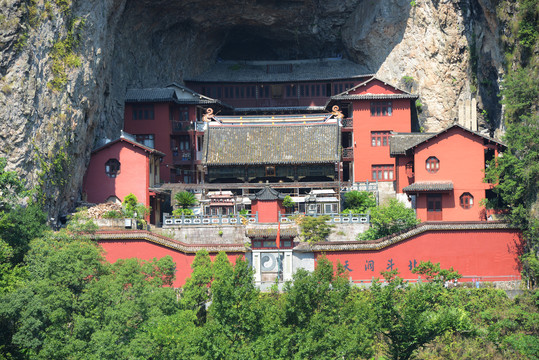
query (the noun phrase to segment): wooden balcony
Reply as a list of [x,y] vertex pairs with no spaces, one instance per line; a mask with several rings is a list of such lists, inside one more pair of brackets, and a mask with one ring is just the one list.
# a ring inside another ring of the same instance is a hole
[[342,151],[342,157],[343,161],[352,161],[354,157],[353,154],[353,148],[351,147],[349,148],[343,148]]
[[176,150],[178,151],[173,151],[173,160],[174,164],[189,164],[191,163],[193,159],[192,152],[191,150]]
[[352,129],[353,125],[353,118],[344,118],[341,120],[342,126],[345,129]]

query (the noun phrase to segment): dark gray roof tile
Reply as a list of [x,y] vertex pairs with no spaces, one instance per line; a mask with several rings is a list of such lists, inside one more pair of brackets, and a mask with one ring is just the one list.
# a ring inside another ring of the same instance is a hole
[[340,160],[339,147],[339,130],[337,122],[332,124],[306,125],[227,126],[219,125],[209,125],[206,131],[203,158],[203,165],[243,165],[266,164],[298,164],[333,163]]
[[408,150],[427,139],[433,136],[433,133],[398,133],[391,136],[390,141],[390,155],[404,155]]
[[259,200],[264,201],[281,200],[285,198],[285,195],[274,189],[268,186],[266,186],[261,190],[257,192],[254,194],[249,195],[250,200]]
[[150,88],[146,89],[128,89],[125,98],[125,102],[152,102],[175,101],[175,93],[174,89],[168,88]]
[[439,182],[417,182],[403,188],[403,192],[410,192],[439,191],[453,191],[453,183],[450,181],[441,181]]

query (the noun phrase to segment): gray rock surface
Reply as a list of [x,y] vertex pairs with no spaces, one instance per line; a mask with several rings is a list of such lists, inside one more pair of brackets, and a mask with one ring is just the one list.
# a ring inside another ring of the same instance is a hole
[[[49,171],[49,177],[44,177],[46,199],[51,215],[66,212],[79,197],[82,179],[94,142],[101,137],[118,137],[123,121],[123,98],[128,87],[162,86],[202,72],[219,57],[253,59],[292,59],[326,57],[340,55],[347,57],[389,81],[421,95],[423,110],[419,115],[421,125],[428,131],[439,130],[457,119],[457,100],[477,95],[479,113],[485,108],[493,124],[499,124],[501,110],[497,100],[498,86],[502,70],[494,0],[329,0],[325,1],[307,0],[204,0],[181,1],[177,0],[73,0],[71,16],[62,14],[55,1],[37,0],[33,10],[27,6],[30,2],[19,0],[0,0],[0,155],[8,158],[10,169],[17,169],[34,187],[39,183],[39,172],[65,152],[70,162]],[[53,77],[51,52],[55,44],[66,37],[70,18],[84,22],[81,40],[74,53],[80,57],[80,66],[66,66],[67,84],[59,91],[47,86]]]

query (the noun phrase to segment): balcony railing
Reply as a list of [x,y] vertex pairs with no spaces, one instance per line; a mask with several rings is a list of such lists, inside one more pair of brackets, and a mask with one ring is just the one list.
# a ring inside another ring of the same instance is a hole
[[343,129],[344,128],[352,128],[353,126],[353,118],[343,118],[341,121]]
[[353,148],[349,147],[351,148],[343,148],[342,151],[342,156],[343,160],[348,161],[353,160]]
[[366,181],[366,182],[344,183],[341,187],[341,192],[345,192],[354,190],[359,191],[365,191],[374,192],[378,191],[378,184],[379,183],[375,182]]
[[202,215],[182,216],[178,217],[172,216],[164,216],[164,227],[178,226],[191,225],[189,226],[212,225],[244,225],[244,223],[258,223],[258,213],[254,214],[248,214],[242,215],[238,214],[232,215]]
[[366,224],[370,223],[370,216],[367,214],[327,214],[310,213],[306,214],[279,214],[279,218],[281,223],[293,223],[298,216],[312,216],[310,217],[328,216],[329,218],[328,223],[337,224],[343,223],[344,224],[351,223]]
[[177,150],[173,151],[173,158],[174,162],[191,161],[192,157],[192,155],[191,150]]

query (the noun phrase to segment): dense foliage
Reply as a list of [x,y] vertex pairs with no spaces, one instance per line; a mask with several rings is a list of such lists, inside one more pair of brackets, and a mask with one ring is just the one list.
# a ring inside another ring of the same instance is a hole
[[332,229],[335,226],[327,222],[331,219],[327,214],[326,215],[314,217],[310,216],[302,216],[297,218],[295,221],[299,223],[301,231],[301,235],[304,241],[311,243],[313,243],[326,240],[330,234]]
[[404,230],[419,224],[419,220],[417,220],[416,215],[413,209],[408,208],[402,203],[395,199],[391,199],[387,204],[377,207],[371,209],[370,217],[371,227],[366,231],[358,235],[358,240],[372,240],[381,238]]
[[353,190],[344,194],[344,213],[363,214],[367,212],[371,208],[376,207],[376,200],[374,194],[370,192]]
[[18,285],[0,295],[0,359],[113,359],[361,359],[380,358],[407,359],[412,357],[427,358],[532,358],[539,351],[539,293],[528,293],[512,301],[501,291],[491,289],[445,288],[439,274],[453,274],[431,264],[424,265],[421,271],[431,274],[432,281],[416,285],[405,284],[394,272],[385,274],[385,282],[376,282],[370,290],[350,285],[342,265],[335,267],[322,257],[313,273],[300,269],[280,292],[261,293],[254,285],[252,269],[241,256],[232,265],[226,254],[220,253],[212,262],[207,252],[198,253],[192,265],[193,273],[179,293],[170,287],[176,267],[169,257],[148,262],[132,259],[110,264],[105,261],[98,246],[90,240],[61,232],[49,234],[32,242]]

